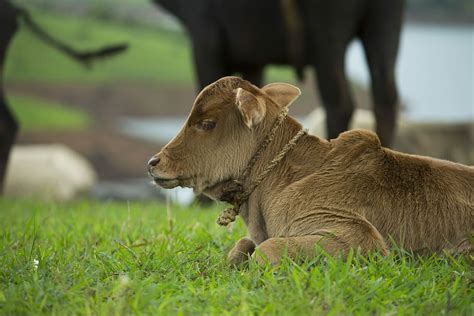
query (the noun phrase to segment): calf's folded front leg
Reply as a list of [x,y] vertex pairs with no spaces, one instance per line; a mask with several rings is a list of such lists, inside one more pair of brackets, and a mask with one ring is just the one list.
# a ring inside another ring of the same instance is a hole
[[249,238],[248,237],[244,237],[238,241],[229,253],[227,259],[230,264],[234,265],[238,265],[248,260],[248,258],[252,255],[254,251],[256,246],[254,242]]
[[293,237],[286,237],[272,238],[268,239],[259,245],[252,256],[260,265],[268,262],[273,265],[279,264],[283,256],[286,255],[293,260],[306,259],[316,256],[317,246],[319,246],[323,249],[330,255],[339,255],[346,256],[350,249],[359,250],[363,253],[367,253],[373,251],[378,251],[383,255],[388,254],[388,249],[382,237],[373,226],[369,224],[371,226],[364,229],[353,229],[357,227],[346,227],[335,229],[322,230],[312,235]]

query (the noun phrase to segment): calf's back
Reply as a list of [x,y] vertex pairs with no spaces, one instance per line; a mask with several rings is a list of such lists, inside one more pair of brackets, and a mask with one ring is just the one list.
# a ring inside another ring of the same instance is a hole
[[[269,202],[267,218],[277,213],[279,218],[292,218],[288,222],[269,220],[269,235],[310,234],[318,229],[319,209],[327,207],[353,211],[363,216],[375,226],[388,242],[393,239],[398,245],[411,250],[428,250],[435,251],[454,246],[474,232],[474,196],[472,187],[474,183],[474,168],[450,162],[400,153],[381,147],[376,136],[368,131],[356,130],[342,134],[339,138],[330,142],[324,153],[320,152],[316,162],[312,151],[300,147],[295,149],[293,156],[307,161],[307,166],[302,175],[295,182],[289,183],[281,192],[277,192],[278,197]],[[295,220],[307,217],[306,221]],[[326,222],[321,216],[319,222]],[[279,187],[275,184],[271,187]]]

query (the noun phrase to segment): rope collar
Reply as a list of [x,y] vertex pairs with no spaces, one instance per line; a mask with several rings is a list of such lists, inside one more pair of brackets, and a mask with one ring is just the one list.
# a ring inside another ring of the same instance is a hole
[[233,207],[225,209],[219,216],[217,223],[222,226],[226,226],[235,220],[237,215],[239,215],[240,206],[245,203],[253,192],[265,178],[283,159],[286,155],[296,144],[299,139],[308,132],[306,129],[301,129],[266,166],[258,176],[250,182],[250,184],[244,191],[243,186],[244,180],[249,176],[252,169],[262,154],[274,138],[277,130],[283,123],[287,116],[287,109],[285,108],[279,115],[275,121],[270,131],[249,162],[246,168],[241,175],[238,180],[232,180],[224,186],[224,193],[220,200],[228,202],[233,205]]

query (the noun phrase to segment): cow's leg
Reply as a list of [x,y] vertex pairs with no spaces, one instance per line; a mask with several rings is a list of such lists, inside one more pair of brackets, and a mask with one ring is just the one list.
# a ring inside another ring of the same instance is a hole
[[199,90],[201,90],[208,85],[224,76],[231,74],[229,65],[226,64],[224,60],[223,44],[222,39],[215,25],[211,24],[206,24],[196,28],[192,28],[191,37],[193,49],[194,66],[199,84]]
[[374,110],[376,122],[376,131],[380,139],[383,146],[391,146],[393,142],[396,126],[398,96],[395,77],[395,65],[399,43],[400,32],[402,19],[403,1],[374,1],[371,5],[370,12],[364,22],[361,37],[371,77],[371,84],[374,106]]
[[241,72],[243,79],[250,81],[253,84],[259,87],[261,87],[263,82],[263,67],[256,67],[254,68],[249,68],[242,71]]
[[300,0],[298,3],[304,24],[307,59],[310,65],[314,66],[318,82],[319,92],[326,112],[327,138],[335,138],[342,132],[348,129],[354,108],[354,103],[352,99],[348,82],[346,78],[344,66],[345,62],[345,51],[354,34],[360,14],[359,1],[324,1]]
[[244,237],[238,241],[229,253],[227,258],[229,263],[235,265],[241,264],[242,263],[248,260],[248,258],[252,255],[254,251],[256,246],[255,244],[250,238]]
[[5,177],[8,160],[10,153],[12,147],[14,143],[18,128],[18,125],[12,113],[7,107],[3,94],[0,91],[0,157],[0,195],[3,191],[3,184]]
[[320,93],[326,113],[327,139],[336,138],[342,132],[347,131],[354,109],[354,103],[352,99],[348,82],[345,74],[344,65],[345,45],[341,45],[333,47],[320,47],[315,63],[315,68],[317,76],[317,80]]
[[5,176],[9,155],[17,133],[18,125],[13,115],[7,106],[4,94],[2,79],[7,50],[12,39],[17,29],[17,12],[10,2],[6,1],[0,1],[0,19],[1,23],[0,32],[0,195],[3,191],[3,184]]
[[319,246],[330,255],[347,255],[350,249],[358,250],[364,254],[374,251],[378,251],[385,256],[388,252],[388,249],[383,238],[375,227],[368,221],[360,218],[355,220],[352,218],[345,220],[341,217],[338,224],[320,230],[311,235],[291,237],[270,238],[259,245],[256,249],[253,258],[260,264],[268,262],[274,265],[279,264],[283,256],[285,255],[294,260],[305,259],[310,258],[315,256]]

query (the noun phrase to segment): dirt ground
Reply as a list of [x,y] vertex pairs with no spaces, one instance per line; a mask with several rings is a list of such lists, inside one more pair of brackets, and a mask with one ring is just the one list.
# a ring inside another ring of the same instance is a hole
[[[19,131],[18,144],[59,143],[63,143],[82,154],[93,164],[101,180],[108,180],[141,177],[146,176],[146,163],[151,155],[159,151],[163,144],[148,142],[140,139],[124,136],[115,129],[118,118],[129,117],[185,116],[189,113],[196,91],[192,85],[178,85],[122,82],[121,83],[94,85],[90,84],[65,84],[57,85],[45,84],[11,83],[7,84],[7,93],[18,94],[37,97],[85,110],[92,116],[95,122],[88,131],[41,131],[29,132]],[[314,91],[312,82],[308,82],[303,85],[303,94],[299,101],[292,106],[291,114],[300,117],[304,117],[314,109],[320,102]],[[354,94],[359,105],[366,106],[369,102],[369,98],[366,92],[360,89],[355,89]]]
[[86,131],[46,132],[25,133],[20,132],[18,139],[18,144],[32,144],[61,143],[65,144],[74,150],[80,153],[91,162],[98,174],[100,180],[117,180],[121,179],[147,177],[147,170],[146,168],[148,159],[161,148],[161,144],[154,144],[124,136],[118,133],[108,129],[93,129]]
[[139,139],[125,136],[116,130],[117,119],[124,117],[185,116],[189,110],[188,105],[193,100],[194,94],[192,87],[180,86],[160,86],[156,87],[144,84],[129,84],[125,83],[101,85],[88,85],[66,84],[59,85],[43,84],[17,84],[8,84],[7,93],[17,94],[37,97],[64,105],[82,109],[88,112],[94,120],[94,124],[87,131],[38,131],[30,132],[20,131],[17,141],[19,144],[64,143],[84,156],[92,163],[101,180],[111,180],[141,177],[146,176],[146,163],[151,155],[159,151],[163,144],[149,142]]
[[[155,84],[135,82],[109,83],[96,85],[90,84],[54,84],[36,83],[32,84],[24,83],[6,83],[7,93],[11,93],[34,96],[72,106],[79,107],[89,112],[100,124],[113,122],[112,118],[123,116],[172,116],[187,115],[197,92],[192,85],[178,84]],[[295,84],[302,89],[302,95],[291,109],[291,114],[298,116],[305,116],[321,104],[320,98],[314,88],[315,84],[311,79],[306,82]],[[370,103],[370,97],[364,89],[354,86],[353,95],[359,107],[367,108]]]

